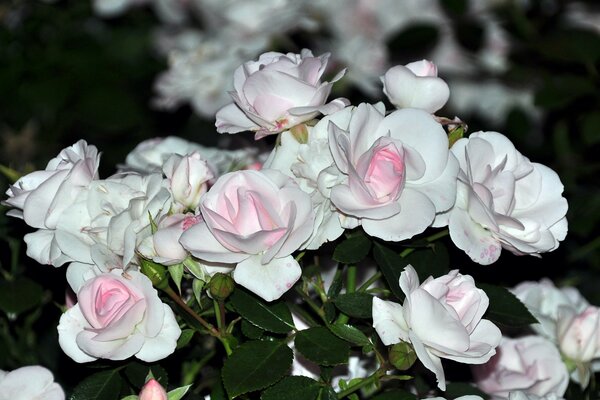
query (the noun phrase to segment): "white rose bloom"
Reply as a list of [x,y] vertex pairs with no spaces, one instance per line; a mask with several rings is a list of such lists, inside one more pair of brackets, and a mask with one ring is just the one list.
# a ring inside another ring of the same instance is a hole
[[105,249],[104,251],[122,258],[121,266],[126,267],[134,260],[134,252],[138,244],[146,237],[151,235],[150,218],[157,219],[170,210],[171,196],[161,175],[155,174],[144,176],[133,174],[116,175],[105,180],[94,181],[87,191],[81,193],[71,208],[64,212],[59,224],[56,239],[61,249],[71,255],[73,260],[88,264],[95,264],[93,249],[99,246]]
[[236,150],[224,150],[214,147],[206,147],[175,136],[169,136],[164,138],[159,138],[149,139],[138,144],[126,157],[126,164],[121,166],[121,171],[136,171],[142,173],[160,172],[168,159],[174,154],[184,156],[196,152],[207,161],[213,173],[218,176],[235,169],[243,168],[257,161],[256,149],[252,148],[248,148]]
[[522,302],[540,323],[531,326],[536,332],[556,342],[556,324],[559,314],[559,308],[564,307],[572,308],[577,313],[583,312],[589,304],[582,296],[576,288],[570,287],[557,288],[550,279],[544,278],[538,282],[530,281],[526,281],[519,284],[510,291]]
[[21,218],[30,226],[39,230],[24,236],[27,244],[27,255],[42,264],[51,264],[57,267],[74,259],[57,244],[57,230],[64,212],[72,206],[76,197],[82,192],[86,191],[90,184],[98,178],[99,157],[97,147],[87,144],[83,139],[73,145],[62,150],[59,155],[51,160],[43,171],[35,171],[20,178],[15,184],[10,186],[6,193],[10,197],[3,203],[14,208],[8,212],[8,215]]
[[412,345],[418,358],[426,368],[435,374],[441,391],[446,389],[445,375],[441,361],[442,357],[465,364],[484,364],[495,354],[502,337],[499,329],[490,321],[482,318],[489,305],[489,299],[483,290],[477,288],[471,276],[460,274],[457,269],[435,279],[431,277],[420,284],[418,276],[414,268],[408,265],[401,274],[399,284],[406,296],[403,305],[377,298],[373,298],[373,325],[383,343],[387,346],[406,341]]
[[179,211],[194,210],[198,207],[201,197],[208,189],[208,183],[214,176],[207,163],[197,151],[186,156],[182,156],[175,154],[170,157],[163,166],[163,171],[168,181],[171,193]]
[[456,190],[457,161],[449,151],[447,135],[441,125],[429,114],[423,110],[413,109],[398,110],[386,116],[383,103],[372,105],[364,103],[352,109],[352,115],[348,126],[338,126],[334,123],[329,124],[329,145],[336,167],[343,175],[343,180],[331,188],[331,201],[343,214],[356,218],[368,235],[391,241],[401,241],[423,232],[428,226],[437,225],[436,215],[452,207]]
[[0,370],[0,400],[65,400],[65,393],[59,384],[54,382],[53,374],[47,369],[41,366],[26,366],[7,372]]
[[518,255],[536,255],[556,249],[567,233],[567,221],[565,216],[568,207],[566,199],[562,196],[563,186],[557,174],[549,168],[541,164],[531,162],[516,150],[508,138],[498,132],[475,132],[467,138],[460,139],[450,149],[460,163],[456,203],[446,216],[451,238],[455,245],[467,253],[473,261],[485,265],[495,262],[498,258],[502,247]]

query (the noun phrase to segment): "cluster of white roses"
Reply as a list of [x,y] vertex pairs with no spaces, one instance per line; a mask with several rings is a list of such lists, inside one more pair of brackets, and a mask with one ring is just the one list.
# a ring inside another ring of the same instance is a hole
[[[263,164],[252,150],[226,151],[205,148],[173,137],[143,142],[129,155],[120,173],[101,180],[98,175],[99,156],[96,148],[81,141],[63,151],[42,170],[24,176],[7,190],[12,213],[37,230],[26,236],[27,254],[42,264],[60,266],[68,262],[67,278],[78,302],[64,313],[58,326],[60,346],[77,363],[103,358],[120,360],[133,356],[145,361],[159,360],[173,353],[180,330],[172,310],[161,301],[149,278],[139,271],[142,259],[185,269],[198,280],[208,281],[215,272],[230,273],[236,282],[269,302],[279,298],[299,280],[302,270],[293,254],[299,250],[315,250],[359,225],[370,236],[394,242],[410,239],[430,228],[448,227],[452,241],[478,264],[494,263],[503,249],[519,255],[536,255],[556,249],[567,233],[566,202],[560,180],[553,171],[522,156],[505,136],[496,132],[476,132],[451,144],[446,130],[447,120],[434,115],[449,99],[449,86],[437,76],[437,66],[426,60],[392,68],[381,78],[384,92],[396,109],[388,112],[383,103],[351,105],[343,98],[327,101],[333,84],[345,74],[342,70],[330,82],[324,81],[329,55],[315,56],[307,49],[298,54],[269,52],[240,66],[234,73],[233,101],[216,113],[216,131],[232,133],[249,130],[258,138],[278,134],[278,142]],[[484,364],[501,348],[500,364],[544,345],[539,337],[519,340],[503,339],[499,328],[483,317],[490,301],[469,276],[455,272],[420,283],[414,268],[408,266],[400,277],[400,286],[406,297],[402,305],[374,298],[373,324],[385,345],[408,341],[425,367],[435,373],[440,389],[446,388],[441,358],[469,364]],[[595,307],[567,302],[572,298],[565,294],[565,306],[549,312],[542,305],[535,315],[553,320],[555,331],[541,324],[569,359],[577,363],[582,383],[588,378],[582,373],[599,354],[600,342],[592,333],[600,319]],[[504,398],[518,399],[517,389],[534,395],[563,394],[568,380],[551,385],[548,377],[562,362],[556,349],[541,357],[554,363],[546,370],[541,360],[537,378],[541,384],[497,389],[495,383],[504,379],[504,371],[477,375],[482,389]],[[583,331],[592,344],[577,341]]]

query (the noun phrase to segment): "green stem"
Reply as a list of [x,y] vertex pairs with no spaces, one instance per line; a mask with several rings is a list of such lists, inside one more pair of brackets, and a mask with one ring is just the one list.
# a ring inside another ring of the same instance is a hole
[[213,299],[213,303],[215,316],[216,317],[217,325],[219,332],[222,332],[224,324],[223,317],[220,310],[218,301],[215,299]]
[[355,384],[351,386],[347,389],[337,393],[337,399],[342,399],[351,394],[357,391],[362,388],[378,381],[383,374],[385,374],[385,371],[380,369],[368,377]]
[[378,272],[375,274],[370,278],[362,285],[356,290],[359,292],[363,292],[367,290],[371,285],[372,284],[380,278],[382,277],[382,273],[380,272]]
[[163,291],[168,294],[171,299],[175,301],[179,306],[204,327],[208,330],[211,335],[220,338],[220,333],[215,329],[213,325],[208,322],[200,316],[183,301],[180,296],[175,293],[170,287],[167,288]]
[[[429,243],[431,243],[439,239],[448,235],[449,233],[449,229],[445,229],[440,231],[425,238],[425,240]],[[405,257],[412,253],[412,252],[416,250],[416,249],[411,247],[406,249],[400,253],[400,257]]]
[[325,315],[322,309],[316,305],[312,299],[298,287],[296,285],[295,290],[309,306],[327,325],[327,319],[326,321]]

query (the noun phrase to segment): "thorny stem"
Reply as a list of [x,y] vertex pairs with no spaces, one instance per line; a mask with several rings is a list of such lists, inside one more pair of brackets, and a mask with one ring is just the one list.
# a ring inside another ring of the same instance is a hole
[[169,286],[163,291],[166,293],[185,311],[192,317],[208,330],[211,335],[220,339],[222,335],[215,329],[213,325],[208,322],[200,316],[184,302],[182,298],[175,293]]
[[381,377],[381,376],[385,375],[385,370],[379,369],[371,375],[369,377],[365,378],[359,382],[338,393],[337,394],[337,399],[342,399],[349,395],[370,384],[377,382]]
[[[431,243],[439,239],[448,235],[449,233],[448,229],[443,229],[445,230],[440,231],[425,238],[425,240],[429,243]],[[400,257],[405,257],[412,253],[416,249],[412,247],[406,249],[400,253]]]

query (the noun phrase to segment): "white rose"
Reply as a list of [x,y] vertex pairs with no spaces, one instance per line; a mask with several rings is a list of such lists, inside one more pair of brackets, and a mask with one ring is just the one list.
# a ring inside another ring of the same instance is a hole
[[27,366],[19,368],[9,372],[0,371],[0,400],[65,400],[65,394],[59,384],[54,382],[53,374],[47,369],[41,366]]
[[208,182],[215,177],[207,165],[206,160],[202,159],[198,152],[194,152],[185,156],[174,154],[167,160],[163,166],[163,172],[167,178],[174,201],[179,206],[177,211],[194,210],[198,207],[201,198],[208,188]]
[[400,286],[406,297],[403,305],[373,298],[373,325],[384,345],[392,345],[402,341],[411,343],[418,358],[424,366],[435,374],[440,390],[445,390],[446,385],[444,372],[440,358],[445,358],[467,364],[484,364],[495,354],[495,349],[501,341],[501,332],[491,321],[481,318],[488,308],[489,300],[485,292],[475,287],[472,277],[460,274],[457,269],[434,280],[431,276],[420,285],[418,276],[413,267],[409,265],[402,272],[399,280]]
[[439,123],[429,114],[422,110],[412,109],[398,110],[386,116],[383,104],[370,105],[363,103],[352,110],[352,115],[348,127],[340,127],[331,122],[329,126],[329,144],[337,169],[342,172],[344,180],[331,188],[331,202],[344,214],[356,218],[367,234],[389,241],[402,241],[420,233],[435,222],[436,214],[448,210],[454,203],[458,165],[453,155],[449,153],[447,135]]
[[437,68],[435,64],[427,60],[423,60],[410,63],[404,66],[399,65],[391,68],[381,78],[384,92],[392,104],[398,108],[417,108],[422,109],[430,113],[434,113],[443,107],[448,100],[450,94],[448,85],[438,76]]
[[72,260],[56,243],[56,231],[64,212],[70,208],[78,194],[87,189],[91,182],[98,179],[99,156],[96,146],[88,146],[85,141],[81,140],[71,146],[64,149],[48,163],[45,170],[33,172],[22,177],[5,192],[10,197],[3,203],[15,208],[7,213],[9,215],[21,218],[30,226],[40,230],[24,236],[27,244],[27,254],[41,264],[50,264],[58,266]]
[[520,390],[528,394],[543,396],[550,394],[554,394],[562,396],[565,392],[569,383],[569,373],[556,346],[550,341],[540,336],[531,335],[515,339],[504,338],[497,349],[496,355],[486,364],[473,366],[472,369],[476,385],[484,392],[498,398],[506,399],[511,391]]
[[255,139],[281,132],[301,123],[314,118],[320,114],[329,114],[347,106],[347,100],[339,98],[325,104],[333,84],[343,76],[344,71],[340,72],[331,82],[321,82],[321,77],[325,71],[330,54],[314,57],[310,50],[304,49],[301,54],[269,52],[262,54],[257,61],[250,61],[237,68],[234,74],[234,91],[232,95],[234,102],[222,108],[216,115],[216,130],[221,133],[235,133],[248,130],[256,132]]
[[476,132],[465,138],[459,140],[450,148],[460,164],[456,204],[446,217],[448,221],[450,235],[455,245],[464,251],[477,263],[486,265],[497,261],[502,247],[518,255],[536,255],[556,249],[567,233],[567,223],[565,215],[567,210],[567,202],[562,196],[563,186],[557,174],[549,168],[541,164],[533,163],[518,152],[508,138],[498,132]]

